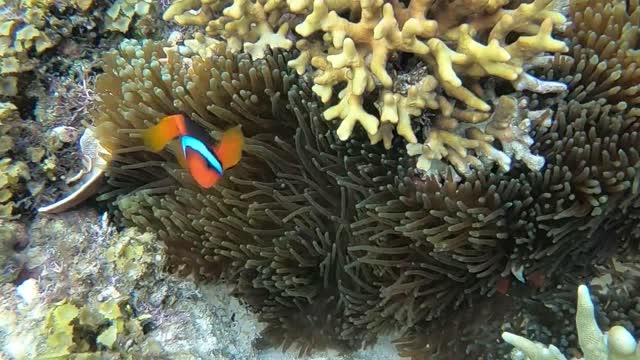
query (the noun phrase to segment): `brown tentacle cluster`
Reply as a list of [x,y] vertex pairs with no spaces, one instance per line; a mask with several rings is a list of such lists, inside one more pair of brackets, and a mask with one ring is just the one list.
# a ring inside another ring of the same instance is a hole
[[[222,277],[236,286],[235,294],[246,300],[268,325],[264,334],[268,343],[288,347],[295,343],[301,354],[330,345],[350,349],[374,342],[379,334],[396,330],[408,335],[398,346],[417,358],[439,340],[426,340],[436,323],[445,328],[455,309],[473,309],[483,296],[493,296],[501,283],[514,283],[514,275],[543,289],[561,281],[561,274],[583,270],[592,260],[610,254],[618,244],[632,248],[640,236],[635,220],[640,219],[640,142],[632,74],[618,77],[616,67],[600,70],[614,77],[606,86],[620,87],[621,92],[597,88],[596,72],[579,76],[580,61],[601,55],[607,66],[618,61],[633,68],[632,55],[616,55],[597,46],[585,32],[602,33],[616,40],[618,24],[633,24],[636,5],[607,4],[593,0],[572,4],[572,17],[590,19],[567,30],[573,42],[584,47],[569,60],[559,57],[541,69],[542,78],[570,83],[566,96],[529,97],[527,120],[533,122],[534,152],[545,158],[546,165],[539,173],[517,164],[506,174],[477,173],[460,180],[452,170],[445,176],[420,176],[403,150],[386,150],[356,136],[341,142],[322,117],[320,102],[314,97],[310,79],[298,76],[286,65],[292,55],[284,51],[268,51],[264,58],[252,59],[248,54],[233,54],[218,46],[211,57],[185,57],[155,42],[125,43],[118,52],[105,57],[105,73],[96,84],[101,97],[97,129],[103,143],[114,155],[107,175],[110,187],[100,198],[116,203],[121,217],[146,230],[152,230],[166,243],[172,269],[207,279]],[[209,191],[198,188],[169,152],[153,155],[142,146],[139,133],[167,114],[185,113],[214,135],[232,125],[241,124],[247,137],[243,160]],[[587,9],[601,9],[610,26],[603,26]],[[630,39],[614,52],[633,54]],[[466,333],[460,341],[472,344],[475,335]],[[553,108],[553,119],[537,109]],[[547,279],[544,284],[533,279],[541,273]],[[511,94],[510,98],[526,98],[521,94]]]

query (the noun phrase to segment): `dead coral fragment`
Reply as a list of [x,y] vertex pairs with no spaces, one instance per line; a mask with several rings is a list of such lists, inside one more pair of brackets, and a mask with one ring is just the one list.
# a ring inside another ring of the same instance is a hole
[[[548,112],[536,112],[527,110],[528,104],[525,100],[518,104],[515,98],[504,96],[499,99],[495,111],[489,119],[485,132],[487,134],[499,141],[505,154],[509,157],[518,160],[523,161],[529,170],[538,171],[541,169],[545,162],[542,156],[532,154],[529,148],[535,141],[529,135],[532,129],[533,124],[539,124],[540,128],[550,126],[551,119]],[[504,170],[508,170],[509,166],[501,166]]]
[[80,148],[83,158],[84,169],[78,174],[70,179],[74,181],[81,180],[80,185],[72,193],[52,204],[39,208],[38,211],[42,213],[51,214],[59,213],[79,204],[96,193],[104,175],[104,172],[111,155],[99,142],[96,138],[92,129],[87,128],[82,136],[80,140]]
[[[578,288],[578,299],[576,319],[576,324],[580,345],[586,359],[634,360],[640,358],[640,347],[637,346],[637,342],[627,330],[620,326],[614,326],[608,332],[603,334],[599,328],[594,315],[594,307],[587,287],[581,284]],[[547,347],[506,331],[502,336],[504,340],[516,347],[520,351],[511,353],[514,359],[522,359],[522,354],[531,360],[564,360],[568,359],[553,345]]]

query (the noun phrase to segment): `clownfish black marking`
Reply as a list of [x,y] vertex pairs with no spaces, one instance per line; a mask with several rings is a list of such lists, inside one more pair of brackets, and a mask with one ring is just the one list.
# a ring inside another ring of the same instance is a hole
[[181,166],[188,170],[195,181],[203,188],[211,188],[222,178],[224,171],[236,165],[240,161],[244,142],[244,138],[239,125],[225,131],[220,142],[216,146],[208,145],[213,143],[213,139],[191,120],[182,115],[171,115],[161,119],[159,123],[153,127],[146,130],[143,134],[144,143],[152,152],[160,152],[171,141],[177,138],[179,142],[179,147],[176,152],[176,157]]

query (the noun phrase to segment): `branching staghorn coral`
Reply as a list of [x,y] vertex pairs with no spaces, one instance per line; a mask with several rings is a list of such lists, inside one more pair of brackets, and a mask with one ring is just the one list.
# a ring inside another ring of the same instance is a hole
[[[637,346],[637,342],[629,332],[621,326],[614,326],[604,335],[599,328],[594,315],[594,306],[591,300],[588,288],[582,284],[578,289],[578,295],[576,319],[576,324],[580,345],[586,359],[634,360],[640,358],[640,347]],[[536,343],[517,335],[506,332],[502,334],[504,340],[510,343],[520,350],[520,355],[513,354],[513,358],[520,358],[524,355],[525,359],[536,360],[552,359],[561,360],[566,360],[565,356],[553,345],[546,346]]]
[[[443,159],[452,164],[464,175],[469,175],[468,167],[481,167],[478,158],[483,157],[487,163],[497,162],[501,169],[510,169],[510,158],[532,157],[526,133],[531,129],[525,127],[521,139],[513,140],[520,144],[518,153],[504,152],[493,146],[496,139],[484,131],[485,122],[491,114],[491,102],[495,101],[494,111],[498,106],[497,99],[488,99],[479,90],[478,82],[489,76],[512,82],[516,89],[545,93],[565,90],[564,84],[537,79],[525,71],[543,54],[568,51],[566,44],[552,37],[553,28],[565,24],[561,0],[537,0],[506,9],[507,1],[452,1],[413,0],[405,4],[399,1],[387,2],[380,0],[347,1],[303,0],[277,1],[203,1],[177,0],[164,14],[164,20],[173,20],[182,25],[206,25],[206,34],[224,39],[232,51],[243,49],[257,59],[261,57],[267,44],[275,48],[298,49],[301,54],[287,63],[301,75],[306,73],[314,76],[314,91],[328,107],[323,113],[326,120],[340,119],[337,134],[342,141],[348,139],[358,123],[364,128],[373,144],[383,140],[387,150],[391,147],[394,130],[408,142],[411,154],[421,154],[420,169],[431,171],[431,162]],[[420,77],[409,84],[403,82],[402,69],[396,66],[397,59],[404,57],[424,68]],[[415,134],[414,123],[424,112],[446,118],[424,129],[425,134]],[[527,166],[538,171],[543,163],[539,160],[526,162]],[[424,146],[418,147],[418,140],[424,137]],[[454,99],[465,106],[453,105]]]
[[496,333],[487,329],[518,334],[536,343],[555,344],[562,353],[577,358],[581,358],[576,328],[576,281],[584,282],[589,278],[589,287],[598,325],[605,330],[617,325],[623,327],[637,338],[640,334],[638,306],[640,299],[637,292],[640,287],[640,272],[637,263],[639,254],[628,253],[615,256],[604,264],[596,266],[595,274],[580,263],[567,263],[571,268],[565,268],[557,282],[548,277],[542,284],[529,281],[525,284],[518,282],[510,287],[507,295],[497,295],[487,299],[480,299],[471,307],[457,311],[449,316],[431,321],[424,327],[418,327],[396,341],[401,356],[417,360],[426,358],[443,359],[470,357],[475,358],[506,359],[510,354],[523,355],[503,340],[496,344]]
[[[503,96],[498,99],[495,111],[483,125],[484,131],[474,126],[465,126],[458,121],[455,112],[459,116],[464,115],[449,104],[443,103],[442,114],[434,120],[430,129],[425,129],[425,136],[427,140],[424,144],[407,144],[407,151],[409,155],[419,155],[417,166],[420,170],[429,171],[432,167],[434,162],[446,156],[458,173],[468,176],[474,171],[491,169],[491,166],[485,166],[488,159],[490,164],[495,161],[501,171],[505,172],[511,169],[512,158],[522,161],[529,169],[538,170],[544,166],[545,162],[543,156],[531,154],[530,147],[534,142],[528,134],[532,129],[532,124],[542,127],[548,127],[551,120],[549,111],[527,111],[528,104],[525,100],[521,101],[509,96]],[[497,142],[502,146],[498,147],[493,146],[493,142]],[[478,118],[484,119],[485,115]]]

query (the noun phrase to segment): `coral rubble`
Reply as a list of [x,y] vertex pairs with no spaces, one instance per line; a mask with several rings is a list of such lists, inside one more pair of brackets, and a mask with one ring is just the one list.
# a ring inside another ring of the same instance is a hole
[[15,130],[14,125],[19,119],[17,113],[17,109],[12,103],[0,103],[0,170],[1,168],[0,177],[0,216],[4,217],[8,217],[12,215],[15,202],[10,200],[14,197],[14,193],[19,193],[19,183],[21,179],[26,180],[30,180],[27,164],[21,161],[16,161],[6,156],[15,144]]
[[[230,51],[244,50],[255,58],[264,57],[266,47],[299,50],[298,56],[287,63],[300,74],[314,74],[313,90],[328,107],[322,114],[328,120],[339,119],[338,136],[343,141],[350,137],[356,124],[363,126],[373,144],[383,140],[386,148],[391,148],[394,130],[407,141],[410,154],[421,155],[418,167],[426,171],[435,171],[432,163],[443,160],[454,165],[461,174],[470,175],[470,167],[482,169],[496,162],[502,170],[510,170],[512,159],[522,160],[531,170],[539,170],[545,161],[529,152],[533,140],[526,135],[537,118],[530,117],[491,94],[493,90],[479,83],[489,77],[512,83],[514,89],[545,93],[566,90],[564,83],[539,80],[528,71],[547,54],[569,51],[565,43],[552,37],[553,29],[564,26],[563,0],[540,0],[508,6],[509,1],[451,1],[413,0],[408,2],[299,0],[281,1],[199,1],[177,0],[164,13],[164,20],[173,20],[179,24],[206,26],[206,35],[223,39]],[[420,70],[412,74],[402,68],[401,61]],[[425,115],[431,118],[425,124],[421,124]],[[502,119],[487,120],[497,115]]]
[[166,259],[161,246],[150,233],[143,234],[133,229],[118,233],[105,217],[99,217],[95,211],[84,209],[54,217],[38,217],[28,230],[31,243],[24,253],[25,280],[20,283],[7,283],[0,286],[0,357],[16,359],[85,357],[96,358],[132,357],[139,358],[202,358],[211,357],[248,359],[257,357],[249,344],[256,333],[256,323],[236,301],[230,300],[224,287],[198,287],[193,282],[171,276],[162,271]]
[[[31,140],[37,137],[43,138],[37,124],[28,125],[23,123],[19,116],[17,107],[11,103],[5,102],[0,102],[0,218],[8,218],[17,217],[19,211],[32,206],[44,188],[45,184],[54,179],[57,172],[64,169],[55,169],[56,155],[62,148],[63,143],[55,147],[48,143],[43,146],[29,142],[24,139]],[[19,210],[17,204],[22,203]]]
[[[34,0],[2,0],[0,7],[0,217],[5,218],[22,216],[27,219],[32,210],[56,199],[73,188],[75,175],[80,172],[81,163],[78,149],[74,147],[77,134],[89,120],[87,114],[93,103],[92,80],[98,65],[96,61],[100,48],[107,48],[120,38],[112,32],[127,33],[136,25],[136,34],[153,35],[158,21],[158,7],[144,0],[112,4],[103,1],[81,0],[44,1]],[[111,16],[107,20],[104,15],[107,5]]]

